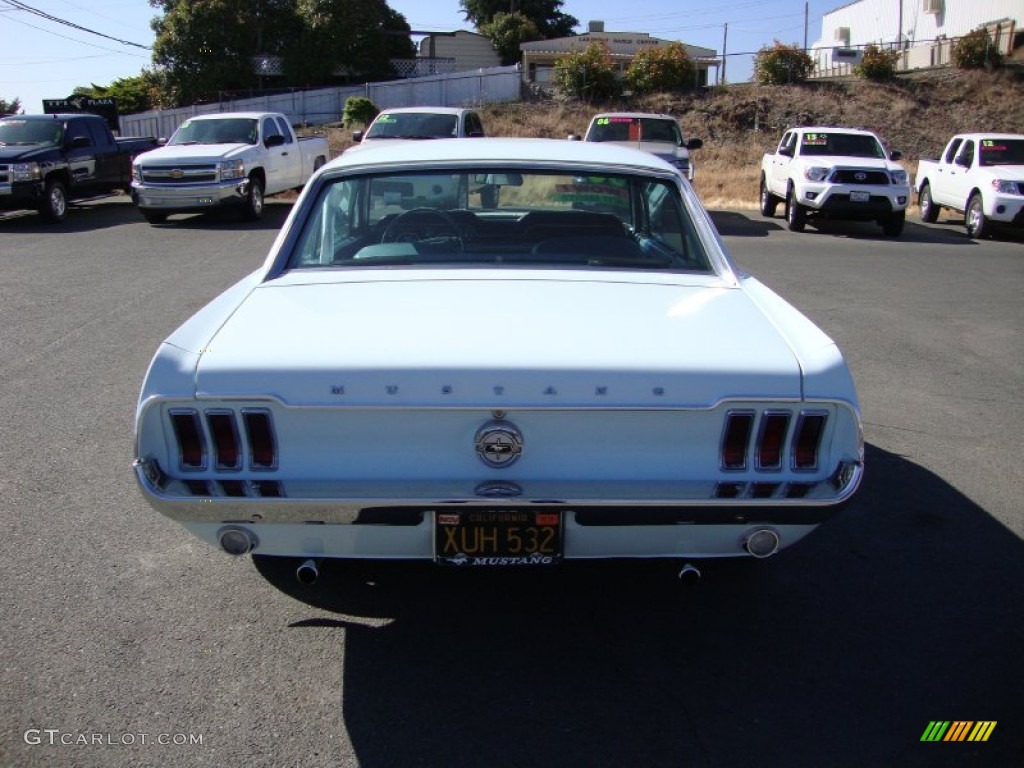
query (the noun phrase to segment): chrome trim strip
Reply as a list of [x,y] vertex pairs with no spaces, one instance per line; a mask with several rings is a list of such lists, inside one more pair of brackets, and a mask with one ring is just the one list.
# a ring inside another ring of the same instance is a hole
[[660,507],[719,507],[726,509],[735,507],[772,509],[791,508],[829,508],[845,503],[853,496],[863,476],[863,464],[855,463],[853,470],[853,478],[841,493],[831,499],[753,499],[749,498],[717,499],[707,497],[687,499],[661,497],[643,498],[596,498],[567,497],[555,499],[545,495],[541,501],[531,497],[499,500],[476,497],[471,487],[466,493],[423,498],[385,496],[354,498],[195,497],[174,495],[161,491],[151,482],[147,468],[150,462],[137,458],[132,465],[140,489],[149,504],[160,513],[181,523],[204,522],[244,522],[305,524],[312,521],[334,524],[353,524],[364,507],[427,507],[460,504],[468,507],[521,506],[525,507],[540,506],[563,508],[617,506]]

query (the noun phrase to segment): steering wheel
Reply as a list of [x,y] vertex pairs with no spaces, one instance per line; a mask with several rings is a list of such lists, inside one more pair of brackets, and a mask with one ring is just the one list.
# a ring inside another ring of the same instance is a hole
[[463,247],[459,227],[444,211],[432,208],[420,207],[399,214],[386,227],[381,237],[381,242],[413,242],[426,247],[426,250],[436,250],[451,251],[453,243],[456,251],[461,251]]

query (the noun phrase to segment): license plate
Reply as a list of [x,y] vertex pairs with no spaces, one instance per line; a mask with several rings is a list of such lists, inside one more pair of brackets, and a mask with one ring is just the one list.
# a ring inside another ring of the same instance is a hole
[[522,509],[484,509],[478,510],[436,511],[435,516],[435,562],[444,565],[469,566],[544,566],[557,564],[562,559],[562,514],[557,511]]
[[850,200],[853,202],[868,202],[870,198],[870,193],[862,191],[852,191],[850,194]]

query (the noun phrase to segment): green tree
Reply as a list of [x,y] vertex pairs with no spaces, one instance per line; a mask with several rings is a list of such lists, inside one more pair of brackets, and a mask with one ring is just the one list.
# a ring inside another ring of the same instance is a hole
[[594,41],[582,50],[572,52],[558,58],[554,64],[553,82],[557,90],[566,97],[587,100],[612,98],[621,94],[621,88],[608,47],[601,41]]
[[300,27],[299,35],[292,42],[286,55],[285,70],[291,85],[317,85],[335,82],[339,79],[347,81],[372,81],[394,76],[391,58],[414,58],[415,50],[409,37],[410,27],[403,16],[389,8],[384,0],[298,0],[295,7]]
[[764,85],[775,85],[804,82],[813,70],[814,62],[806,52],[795,44],[786,45],[775,39],[773,47],[763,46],[755,56],[754,76],[757,83]]
[[523,56],[519,46],[523,43],[543,39],[536,23],[521,12],[514,13],[497,13],[490,22],[485,23],[479,27],[479,31],[484,35],[490,38],[500,56],[502,65],[509,65],[519,62]]
[[356,123],[366,126],[376,117],[380,110],[369,98],[352,96],[347,99],[344,108],[342,119],[343,125],[347,128],[352,128]]
[[5,100],[7,99],[0,98],[0,114],[16,114],[20,113],[22,106],[19,98],[17,97],[10,101]]
[[626,86],[639,95],[659,91],[668,91],[694,87],[695,66],[682,43],[672,42],[667,45],[653,47],[642,51],[635,56],[624,76]]
[[163,88],[163,78],[161,73],[144,69],[138,76],[117,79],[107,86],[93,84],[89,87],[76,87],[73,92],[96,98],[117,98],[118,109],[121,114],[131,114],[146,111],[164,106],[162,94]]
[[569,36],[579,23],[576,18],[564,13],[560,10],[564,3],[560,0],[512,0],[511,4],[508,0],[460,0],[462,12],[466,19],[482,32],[485,26],[493,22],[499,13],[520,13],[535,24],[540,34],[539,39],[546,39]]
[[955,42],[952,53],[955,65],[961,69],[972,69],[991,68],[1001,66],[1003,57],[983,26],[964,35]]
[[[384,0],[202,0],[149,0],[164,13],[152,21],[156,37],[153,53],[154,64],[165,73],[166,101],[176,105],[217,98],[220,92],[264,87],[299,87],[325,85],[343,80],[376,79],[393,75],[390,58],[412,58],[415,54],[405,17],[389,8]],[[256,72],[255,62],[258,55],[281,57],[284,74],[273,77]]]
[[877,45],[867,45],[860,62],[855,66],[853,71],[856,76],[871,80],[880,81],[889,80],[894,77],[897,63],[900,57],[900,52],[893,50],[881,50]]

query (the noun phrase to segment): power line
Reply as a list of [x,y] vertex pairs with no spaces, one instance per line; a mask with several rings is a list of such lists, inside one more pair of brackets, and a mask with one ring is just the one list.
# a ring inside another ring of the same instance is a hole
[[[19,19],[11,17],[10,20],[23,25],[73,42],[113,53],[115,54],[133,56],[142,58],[141,54],[132,53],[127,51],[111,49],[98,45],[74,38],[46,29]],[[4,0],[6,3],[10,0]]]
[[18,0],[2,0],[9,6],[15,9],[24,11],[49,21],[67,26],[77,30],[91,34],[126,45],[146,50],[151,50],[150,47],[111,36],[74,23],[65,19],[60,18],[28,5]]

